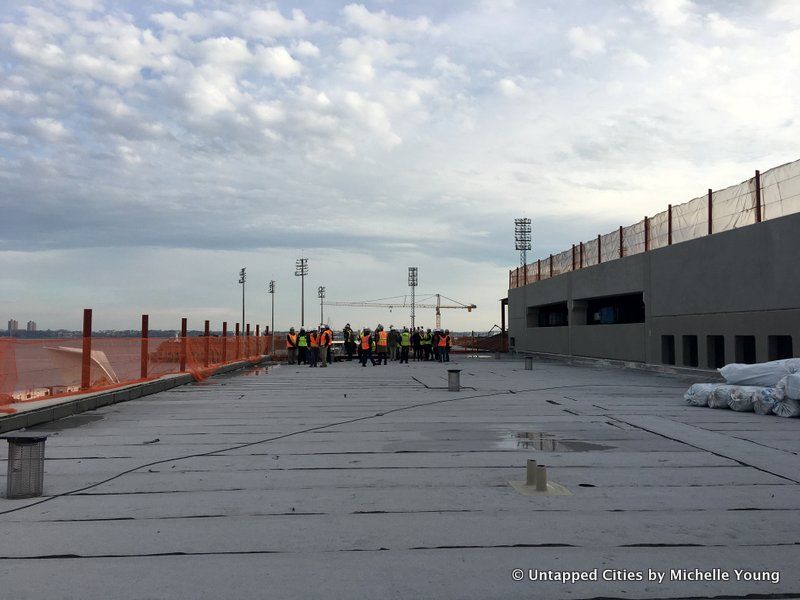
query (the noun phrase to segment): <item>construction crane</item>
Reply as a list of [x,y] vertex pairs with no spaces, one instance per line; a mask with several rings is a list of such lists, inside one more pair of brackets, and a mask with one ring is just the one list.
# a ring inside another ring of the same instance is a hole
[[[469,312],[478,307],[474,304],[466,304],[452,299],[437,293],[419,299],[423,302],[414,302],[414,308],[434,308],[436,317],[436,328],[441,329],[441,309],[465,309]],[[340,306],[362,308],[389,308],[390,310],[394,308],[410,308],[411,306],[407,295],[372,300],[349,302],[345,301],[335,302],[327,302],[327,306]],[[436,300],[435,304],[425,303],[425,301],[435,298]],[[450,302],[453,304],[441,304],[442,299]]]

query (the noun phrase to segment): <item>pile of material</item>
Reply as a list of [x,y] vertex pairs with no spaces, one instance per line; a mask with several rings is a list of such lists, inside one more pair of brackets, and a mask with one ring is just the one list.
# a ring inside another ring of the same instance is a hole
[[800,417],[800,359],[786,359],[756,364],[730,364],[718,370],[727,383],[699,383],[691,386],[684,397],[688,404],[695,406],[706,406],[712,408],[727,408],[742,412],[753,412],[764,415],[773,414],[784,417]]

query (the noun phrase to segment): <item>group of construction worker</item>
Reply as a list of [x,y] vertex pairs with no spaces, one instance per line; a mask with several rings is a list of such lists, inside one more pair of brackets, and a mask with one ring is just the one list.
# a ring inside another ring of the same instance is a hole
[[[342,331],[343,349],[342,359],[350,361],[357,359],[364,368],[369,361],[373,366],[387,365],[389,361],[397,361],[401,364],[408,363],[410,358],[416,361],[430,361],[449,362],[452,339],[449,330],[431,330],[418,327],[411,331],[407,326],[400,330],[391,325],[387,331],[380,323],[374,329],[364,328],[357,332],[348,323]],[[288,364],[307,365],[311,367],[321,366],[326,367],[332,360],[333,332],[326,324],[315,330],[300,329],[299,334],[292,327],[286,337],[287,360]]]
[[302,327],[298,335],[292,327],[286,337],[287,359],[288,364],[303,364],[312,367],[326,367],[332,360],[333,332],[327,325],[323,325],[314,330],[305,331]]

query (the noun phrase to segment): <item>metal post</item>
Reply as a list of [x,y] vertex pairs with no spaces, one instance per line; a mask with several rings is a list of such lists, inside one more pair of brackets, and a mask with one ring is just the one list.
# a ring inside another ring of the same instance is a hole
[[524,266],[524,285],[527,285],[528,283],[528,266],[527,261]]
[[524,365],[525,370],[532,370],[533,364],[533,358],[529,356],[526,356],[524,360],[525,362],[525,367]]
[[708,190],[708,198],[707,202],[708,208],[708,233],[709,235],[713,234],[713,193],[711,187]]
[[547,473],[545,465],[537,465],[536,470],[536,491],[541,492],[547,492]]
[[576,270],[576,245],[572,243],[572,253],[571,270],[574,271]]
[[271,339],[271,354],[274,355],[275,353],[275,345],[274,322],[274,317],[275,295],[276,288],[274,279],[269,282],[269,292],[271,296],[271,322],[269,330],[272,334]]
[[537,465],[537,461],[532,459],[527,459],[526,476],[526,486],[536,486]]
[[221,361],[224,365],[227,359],[227,322],[223,322],[222,329],[222,346]]
[[579,268],[583,269],[584,265],[584,243],[580,241],[579,246]]
[[553,276],[553,256],[551,253],[549,256],[549,277],[552,278]]
[[[418,267],[408,267],[408,284],[411,289],[411,329],[412,335],[415,330],[415,290],[418,285]],[[509,271],[509,288],[511,285],[511,274]]]
[[542,277],[541,276],[541,259],[537,259],[537,281],[541,281]]
[[141,317],[141,337],[140,342],[141,346],[140,357],[140,377],[145,380],[148,376],[149,350],[149,315],[143,314]]
[[250,325],[248,322],[245,327],[244,351],[244,358],[251,356],[251,351],[250,347],[251,343],[250,336]]
[[755,173],[755,177],[756,213],[756,222],[759,223],[762,221],[761,190],[760,175],[760,171],[756,169]]
[[240,357],[240,337],[241,339],[240,332],[240,324],[237,322],[235,325],[235,358],[237,361]]
[[88,389],[91,385],[91,367],[92,327],[92,309],[84,309],[83,318],[82,358],[81,385],[81,389]]
[[623,244],[624,243],[623,236],[623,228],[621,225],[619,228],[619,258],[622,258],[624,253]]
[[210,363],[210,321],[205,319],[204,328],[204,366],[208,367]]
[[240,268],[240,277],[239,282],[242,286],[242,323],[244,324],[246,319],[245,318],[245,293],[246,271],[246,267]]
[[448,369],[448,391],[460,391],[460,369]]
[[301,327],[304,327],[304,280],[306,275],[308,275],[308,258],[298,258],[296,261],[296,265],[295,276],[301,277]]
[[602,260],[601,236],[600,234],[599,234],[598,233],[597,240],[597,264],[601,264]]
[[672,206],[671,203],[668,207],[668,245],[672,245],[673,233],[672,210]]
[[260,326],[257,324],[255,328],[255,339],[256,351],[256,355],[260,355],[262,354],[261,347],[260,330]]
[[181,318],[181,328],[180,351],[180,372],[184,372],[186,370],[187,348],[187,318]]
[[644,233],[645,251],[649,251],[650,247],[649,239],[650,235],[649,219],[646,215],[644,218]]

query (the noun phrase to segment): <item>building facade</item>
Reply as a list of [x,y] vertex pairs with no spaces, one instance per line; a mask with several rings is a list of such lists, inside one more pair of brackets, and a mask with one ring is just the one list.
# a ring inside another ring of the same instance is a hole
[[10,319],[9,321],[8,319],[8,324],[7,328],[9,337],[10,336],[12,336],[18,332],[18,323],[15,319]]
[[518,352],[547,353],[712,369],[734,361],[748,363],[800,356],[800,257],[800,214],[792,214],[575,270],[508,290],[510,348]]

